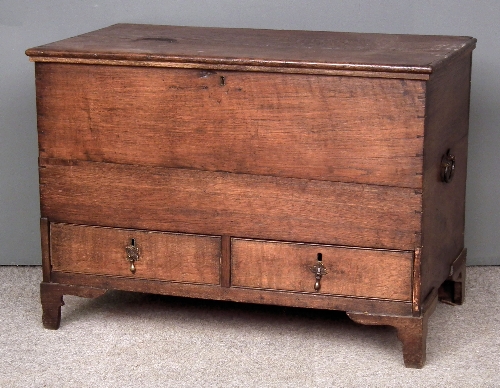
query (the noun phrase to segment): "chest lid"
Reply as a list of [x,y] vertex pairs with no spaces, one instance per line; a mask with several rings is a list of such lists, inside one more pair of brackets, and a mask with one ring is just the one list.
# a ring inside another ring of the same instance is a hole
[[223,28],[189,27],[131,24],[118,24],[102,29],[53,43],[29,49],[25,52],[34,62],[54,62],[171,67],[224,69],[230,70],[272,71],[299,73],[360,72],[392,74],[398,78],[425,78],[436,69],[454,57],[471,51],[475,46],[476,39],[469,37],[418,35],[404,35],[311,31],[271,30]]

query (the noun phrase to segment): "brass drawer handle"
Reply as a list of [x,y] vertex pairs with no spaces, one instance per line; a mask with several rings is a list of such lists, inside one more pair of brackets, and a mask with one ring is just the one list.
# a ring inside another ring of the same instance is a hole
[[328,273],[327,269],[324,266],[322,260],[322,254],[320,253],[319,252],[317,257],[318,259],[317,263],[313,266],[309,268],[311,272],[315,274],[315,280],[314,289],[317,293],[320,290],[321,286],[321,278]]
[[452,179],[454,175],[455,167],[455,156],[451,154],[450,153],[450,149],[448,149],[445,155],[442,156],[441,163],[441,180],[446,183],[450,182]]
[[131,239],[131,244],[125,247],[126,253],[126,258],[129,263],[130,261],[130,270],[132,274],[135,274],[136,270],[135,264],[134,263],[140,259],[139,253],[139,249],[134,238]]

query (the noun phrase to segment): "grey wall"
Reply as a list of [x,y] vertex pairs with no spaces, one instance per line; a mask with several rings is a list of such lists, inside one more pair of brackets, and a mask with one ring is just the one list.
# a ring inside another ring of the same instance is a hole
[[41,263],[38,226],[39,218],[35,97],[33,65],[23,53],[27,48],[72,36],[119,22],[205,26],[324,30],[339,31],[430,34],[468,35],[479,38],[473,61],[466,225],[466,242],[470,264],[500,264],[500,208],[499,204],[500,180],[497,151],[500,147],[500,25],[500,2],[496,0],[364,0],[244,0],[155,0],[149,1],[121,0],[84,1],[80,0],[0,0],[0,264],[37,264]]

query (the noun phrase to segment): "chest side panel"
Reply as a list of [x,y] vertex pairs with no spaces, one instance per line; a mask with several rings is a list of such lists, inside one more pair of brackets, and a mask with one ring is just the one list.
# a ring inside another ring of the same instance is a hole
[[37,64],[37,73],[40,143],[42,157],[208,170],[420,188],[422,181],[422,161],[425,82],[394,79],[220,71],[206,71],[191,69],[166,69],[117,66],[89,66],[70,64]]
[[[459,255],[464,247],[465,208],[469,117],[471,62],[471,53],[463,56],[432,76],[429,82],[428,93],[428,114],[425,135],[425,146],[422,226],[423,230],[422,271],[422,297],[441,284],[449,274],[451,264]],[[455,159],[454,175],[448,183],[441,180],[441,160],[448,150]]]

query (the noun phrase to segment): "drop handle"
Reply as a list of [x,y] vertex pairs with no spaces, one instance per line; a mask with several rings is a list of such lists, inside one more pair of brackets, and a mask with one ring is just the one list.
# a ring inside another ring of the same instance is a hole
[[[321,260],[318,260],[316,264],[313,266],[309,268],[312,273],[314,273],[315,277],[315,281],[314,288],[315,292],[319,291],[321,287],[321,281],[322,277],[328,273],[327,269],[326,269]],[[318,255],[318,259],[322,256]]]
[[133,275],[136,271],[135,262],[139,261],[140,257],[138,245],[137,247],[135,238],[132,238],[130,243],[131,244],[125,247],[126,255],[126,260],[131,263],[130,264],[130,270]]

